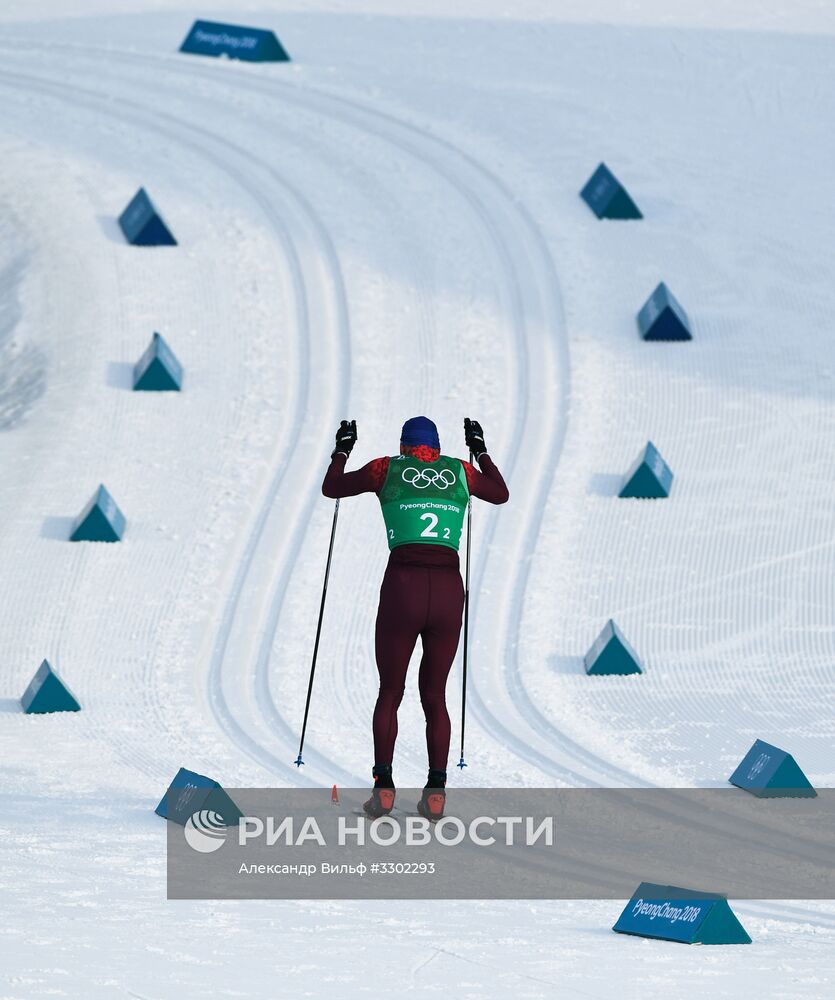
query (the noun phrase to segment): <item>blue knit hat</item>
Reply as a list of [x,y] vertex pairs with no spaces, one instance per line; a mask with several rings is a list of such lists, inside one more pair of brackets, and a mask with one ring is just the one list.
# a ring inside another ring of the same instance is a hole
[[400,444],[411,447],[423,445],[436,449],[440,449],[440,443],[437,428],[434,422],[425,416],[418,416],[409,419],[403,425]]

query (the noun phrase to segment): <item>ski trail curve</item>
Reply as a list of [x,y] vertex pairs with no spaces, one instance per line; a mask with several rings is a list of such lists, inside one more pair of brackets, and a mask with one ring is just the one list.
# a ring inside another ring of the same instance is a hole
[[[525,425],[530,422],[528,400],[547,398],[541,353],[531,350],[531,313],[541,324],[540,333],[562,332],[550,339],[558,354],[556,359],[559,411],[544,448],[528,460],[528,466],[544,471],[529,473],[529,481],[536,482],[535,501],[525,506],[530,516],[520,539],[513,544],[519,569],[514,577],[509,605],[502,610],[507,685],[511,700],[505,699],[506,708],[515,708],[523,721],[544,737],[548,750],[539,751],[505,726],[487,704],[475,671],[470,689],[478,719],[489,731],[502,733],[515,751],[552,776],[575,782],[646,784],[632,773],[603,760],[564,735],[538,711],[524,689],[517,652],[522,605],[529,576],[530,558],[541,526],[546,497],[552,484],[567,429],[569,366],[564,317],[555,267],[541,231],[505,184],[466,153],[435,135],[376,109],[328,94],[326,99],[340,107],[341,118],[362,116],[371,121],[363,126],[423,159],[428,159],[440,175],[455,188],[479,218],[508,274],[514,331],[521,358],[518,394],[524,405],[523,416],[515,422],[511,437],[508,477],[511,482],[522,449],[527,457],[535,454]],[[491,510],[482,553],[473,576],[473,619],[477,622],[489,555],[502,526],[502,512]],[[480,616],[483,646],[491,644],[484,634],[485,618],[491,625],[497,620],[494,614]],[[300,90],[292,85],[280,84],[283,93]],[[324,94],[314,91],[318,108]],[[555,760],[552,747],[557,746],[561,756]],[[508,250],[511,235],[519,242]],[[453,165],[464,164],[464,172]],[[536,282],[525,281],[536,274]],[[519,260],[531,266],[517,266]]]
[[[255,559],[259,540],[263,537],[274,502],[287,468],[302,439],[303,422],[309,395],[310,375],[309,349],[311,328],[307,287],[323,284],[309,275],[305,279],[303,266],[283,218],[257,185],[245,179],[245,171],[232,167],[229,153],[247,163],[255,163],[296,201],[297,211],[306,217],[316,250],[312,259],[317,268],[323,264],[330,269],[330,287],[320,288],[319,302],[331,301],[337,327],[336,348],[340,374],[337,390],[324,396],[333,399],[334,414],[344,411],[347,398],[347,372],[350,353],[344,291],[335,254],[326,234],[304,198],[283,180],[271,166],[206,130],[175,117],[121,98],[103,97],[99,92],[33,75],[0,71],[0,82],[26,90],[36,90],[63,101],[68,92],[74,104],[85,104],[99,114],[122,118],[129,114],[133,123],[198,150],[214,149],[213,156],[259,205],[280,240],[292,271],[297,301],[299,342],[302,346],[302,390],[298,398],[287,442],[247,540],[213,643],[208,682],[210,706],[221,728],[234,743],[257,763],[274,773],[289,770],[289,761],[281,760],[256,741],[238,721],[225,694],[222,675],[230,639],[249,572]],[[191,141],[182,138],[183,130],[197,138]],[[160,121],[168,121],[171,127],[161,126]],[[330,324],[324,323],[317,328],[327,329]],[[342,771],[341,780],[351,777]]]
[[[270,753],[266,755],[259,753],[259,746],[252,736],[235,723],[234,717],[225,707],[226,699],[222,697],[221,679],[216,672],[214,679],[214,691],[217,697],[213,707],[220,713],[224,728],[231,730],[236,742],[244,746],[253,758],[275,769],[285,767],[291,758],[285,761]],[[282,580],[287,583],[304,535],[300,530],[292,539],[291,557],[280,561],[283,567]],[[350,776],[336,766],[334,761],[320,757],[314,750],[308,749],[307,755],[310,760],[318,759],[321,766],[327,766],[330,771],[337,770],[337,775],[343,783],[359,783],[360,779]],[[296,730],[279,715],[273,714],[270,724],[272,731],[280,730],[289,744],[296,736]],[[263,537],[264,522],[263,517],[251,537],[246,556],[247,561],[257,556],[256,542],[260,544]],[[228,629],[235,627],[231,612],[227,612],[224,627],[218,638],[218,644],[224,644],[228,636]],[[283,597],[283,590],[270,612],[277,622]],[[232,600],[236,601],[245,588],[240,579],[241,571]],[[348,366],[346,359],[339,362],[340,371],[346,372]],[[95,71],[98,77],[103,69],[98,64]],[[265,673],[264,690],[269,690]],[[253,631],[260,634],[263,630],[258,626]],[[263,647],[269,647],[270,640],[269,636]],[[298,523],[301,528],[302,518],[298,517]],[[314,485],[312,490],[314,494],[318,492]],[[342,298],[344,314],[344,293]]]
[[[496,511],[489,515],[482,549],[473,574],[473,620],[480,622],[477,632],[479,648],[503,648],[505,692],[495,686],[483,695],[481,678],[474,672],[470,688],[471,706],[478,721],[522,757],[556,779],[578,783],[636,782],[634,775],[596,756],[562,734],[534,706],[524,688],[516,651],[521,609],[528,583],[529,557],[540,529],[544,499],[551,487],[565,434],[568,392],[568,357],[564,335],[539,344],[540,349],[557,349],[556,369],[560,400],[558,419],[549,422],[544,446],[528,446],[531,438],[529,408],[531,377],[543,391],[541,355],[532,360],[528,345],[531,315],[540,321],[540,333],[564,328],[557,276],[546,242],[535,223],[504,183],[457,147],[415,125],[341,96],[271,80],[255,80],[247,73],[236,73],[236,84],[263,91],[281,89],[285,97],[344,122],[348,119],[431,165],[459,193],[480,220],[508,276],[509,309],[521,359],[518,393],[525,409],[512,429],[508,477],[512,483],[520,453],[532,469],[526,481],[535,483],[535,502],[526,506],[525,526],[507,541]],[[482,598],[491,548],[497,543],[510,550],[510,560],[516,568],[509,600],[497,605]],[[258,688],[273,727],[287,728],[269,696],[267,635],[259,653]],[[171,58],[131,55],[135,58],[172,65]],[[211,70],[190,67],[186,75],[213,76]],[[280,597],[270,614],[271,631],[280,611]],[[502,700],[501,712],[492,708],[498,694]],[[278,588],[286,587],[288,563]],[[481,611],[482,604],[492,604],[489,614]],[[501,720],[514,719],[512,730]],[[516,268],[519,259],[530,266]],[[506,246],[515,241],[514,254]],[[537,398],[547,398],[547,387]],[[535,746],[528,729],[538,738]]]

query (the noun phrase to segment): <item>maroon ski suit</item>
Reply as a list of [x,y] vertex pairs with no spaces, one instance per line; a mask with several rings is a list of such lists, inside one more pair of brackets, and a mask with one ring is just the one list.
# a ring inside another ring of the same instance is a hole
[[[398,545],[391,552],[382,583],[376,623],[375,647],[380,686],[373,718],[375,764],[391,764],[397,732],[397,711],[404,693],[407,670],[418,636],[422,639],[423,652],[419,673],[419,690],[425,718],[429,768],[446,771],[450,739],[450,722],[445,703],[445,686],[458,647],[464,601],[464,588],[459,569],[459,555],[453,548],[425,543]],[[389,458],[375,459],[356,471],[345,473],[346,455],[335,453],[321,488],[324,496],[336,499],[368,492],[379,493],[388,472]],[[463,462],[471,496],[499,505],[507,501],[509,494],[501,474],[486,453],[479,458],[480,471],[468,462]],[[436,461],[440,451],[424,446],[405,449],[409,455],[421,461]]]

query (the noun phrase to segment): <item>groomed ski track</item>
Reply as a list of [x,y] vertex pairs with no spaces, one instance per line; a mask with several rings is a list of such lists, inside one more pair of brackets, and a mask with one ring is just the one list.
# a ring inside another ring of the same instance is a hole
[[[213,643],[208,680],[209,704],[223,731],[250,757],[282,782],[362,784],[364,780],[308,743],[306,771],[297,776],[288,767],[299,722],[278,708],[270,683],[270,661],[290,577],[302,551],[313,553],[316,544],[302,513],[317,502],[319,470],[311,465],[310,453],[329,449],[328,435],[300,439],[313,375],[309,341],[334,328],[337,380],[317,397],[331,402],[330,414],[317,413],[318,430],[332,427],[349,408],[349,331],[344,285],[332,241],[308,200],[274,165],[224,136],[222,128],[210,131],[135,98],[153,91],[169,92],[159,67],[172,79],[208,82],[222,93],[209,101],[214,121],[224,110],[223,94],[246,91],[270,96],[375,137],[433,173],[464,205],[497,260],[512,356],[517,359],[511,426],[502,439],[503,466],[508,481],[515,485],[513,518],[476,503],[476,518],[488,522],[474,549],[472,624],[474,666],[469,684],[469,710],[479,727],[470,729],[471,764],[484,753],[483,742],[498,742],[497,754],[511,751],[553,782],[569,785],[646,784],[634,774],[591,753],[562,734],[533,704],[522,683],[517,652],[521,613],[533,548],[565,435],[568,409],[568,358],[558,280],[550,255],[535,222],[501,181],[465,153],[419,127],[346,98],[282,82],[275,74],[269,81],[258,80],[244,68],[190,66],[181,56],[154,57],[110,49],[28,43],[39,52],[62,53],[70,79],[83,79],[88,89],[107,74],[108,97],[63,81],[50,81],[106,114],[115,103],[142,128],[198,145],[259,203],[283,245],[295,292],[301,381],[292,426],[240,559]],[[307,504],[299,504],[295,529],[289,538],[280,531],[289,515],[275,504],[282,482],[305,482]],[[326,696],[328,663],[339,659],[324,648],[314,712]],[[399,749],[417,764],[423,752],[419,741],[402,734]],[[49,87],[50,77],[4,74],[20,86]],[[155,73],[138,72],[130,98],[120,91],[131,83],[125,64]],[[318,256],[297,253],[294,237],[297,227],[306,249],[316,248]],[[264,112],[253,103],[247,118],[255,126]],[[451,714],[456,717],[455,672],[450,680]],[[270,199],[270,184],[280,191],[279,210]],[[361,627],[373,630],[373,621],[363,614]],[[253,166],[266,183],[251,179]],[[368,726],[359,711],[354,725]],[[542,402],[553,400],[543,419]],[[256,711],[266,726],[252,723]],[[475,769],[465,776],[479,783]],[[317,767],[321,781],[308,776]],[[311,319],[311,303],[321,311]],[[506,586],[508,567],[514,583]]]

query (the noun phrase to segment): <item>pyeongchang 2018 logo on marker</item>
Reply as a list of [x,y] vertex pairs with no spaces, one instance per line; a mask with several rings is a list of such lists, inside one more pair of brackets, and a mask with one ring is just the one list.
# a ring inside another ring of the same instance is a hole
[[222,847],[226,840],[228,828],[221,815],[214,811],[204,809],[196,812],[191,815],[183,827],[185,840],[192,849],[203,854],[211,853]]

